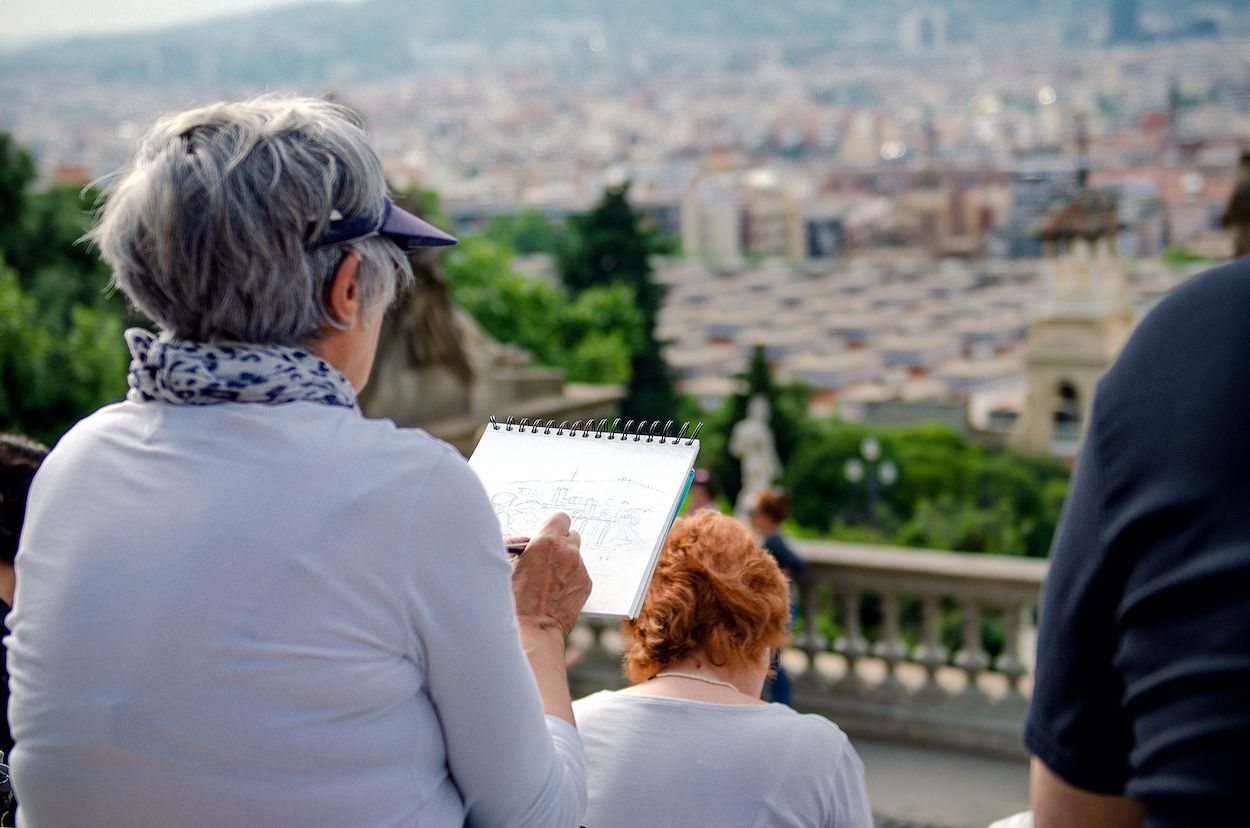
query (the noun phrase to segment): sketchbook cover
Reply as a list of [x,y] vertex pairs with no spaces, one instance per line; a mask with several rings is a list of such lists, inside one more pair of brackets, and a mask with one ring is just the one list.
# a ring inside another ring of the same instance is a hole
[[488,427],[468,462],[484,484],[504,535],[532,536],[551,512],[564,511],[572,517],[572,526],[581,536],[581,554],[594,584],[582,615],[612,618],[637,617],[660,551],[685,494],[699,447],[698,440],[647,441],[645,436],[552,432]]

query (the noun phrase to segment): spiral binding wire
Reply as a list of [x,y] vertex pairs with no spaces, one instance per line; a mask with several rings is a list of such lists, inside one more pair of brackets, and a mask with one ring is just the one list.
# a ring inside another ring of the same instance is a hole
[[635,420],[628,420],[623,428],[617,429],[622,418],[614,418],[609,427],[607,418],[600,419],[597,424],[593,419],[577,420],[570,425],[568,421],[547,420],[523,418],[518,422],[509,416],[501,426],[494,414],[489,416],[489,425],[493,430],[527,431],[536,435],[540,430],[545,434],[551,434],[554,429],[556,435],[563,436],[615,440],[613,439],[653,442],[664,444],[677,444],[684,439],[687,445],[693,445],[703,426],[702,422],[695,423],[692,430],[690,421],[683,422],[676,435],[672,435],[673,420],[664,421],[662,429],[660,420],[638,422],[637,429],[633,428]]

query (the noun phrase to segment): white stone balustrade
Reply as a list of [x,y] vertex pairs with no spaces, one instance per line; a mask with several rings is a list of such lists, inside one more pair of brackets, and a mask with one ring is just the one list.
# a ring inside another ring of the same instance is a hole
[[[781,660],[793,682],[795,708],[828,716],[851,734],[957,747],[999,756],[1023,756],[1019,738],[1030,690],[1035,614],[1048,563],[1041,560],[834,542],[796,541],[793,545],[810,563],[802,583],[796,586],[799,602],[794,639]],[[576,694],[621,685],[619,630],[602,622],[584,622],[571,639],[571,678]],[[1001,642],[993,658],[982,639],[991,624]]]

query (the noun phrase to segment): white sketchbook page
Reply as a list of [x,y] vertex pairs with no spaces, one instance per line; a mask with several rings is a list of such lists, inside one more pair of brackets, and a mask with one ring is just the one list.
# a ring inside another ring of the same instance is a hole
[[573,435],[487,428],[469,462],[483,483],[505,535],[532,536],[551,512],[566,511],[582,539],[581,552],[594,586],[582,614],[621,618],[630,616],[645,593],[657,554],[686,489],[688,476],[698,452],[698,441],[688,446],[686,440],[647,443],[645,438]]

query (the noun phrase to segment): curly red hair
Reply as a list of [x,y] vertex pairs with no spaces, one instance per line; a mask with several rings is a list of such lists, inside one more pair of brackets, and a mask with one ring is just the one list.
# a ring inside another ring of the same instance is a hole
[[766,650],[785,644],[789,619],[789,585],[773,558],[757,544],[751,532],[734,518],[706,510],[677,521],[668,536],[638,618],[622,623],[625,637],[624,671],[630,682],[639,683],[699,650],[715,666],[750,664],[762,658]]

